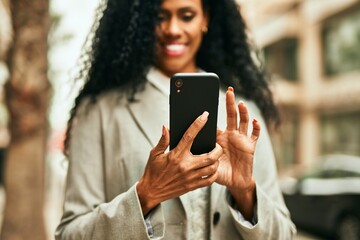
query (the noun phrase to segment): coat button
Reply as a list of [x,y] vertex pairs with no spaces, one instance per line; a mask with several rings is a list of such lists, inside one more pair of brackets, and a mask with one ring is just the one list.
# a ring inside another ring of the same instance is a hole
[[220,213],[219,212],[215,212],[213,215],[213,224],[216,225],[217,225],[220,219]]

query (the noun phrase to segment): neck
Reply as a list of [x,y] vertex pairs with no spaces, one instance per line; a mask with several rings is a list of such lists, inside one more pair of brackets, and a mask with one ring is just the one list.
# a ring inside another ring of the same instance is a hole
[[197,69],[196,65],[192,65],[177,71],[165,69],[158,66],[155,67],[163,74],[170,78],[176,73],[191,73],[198,72],[198,67]]

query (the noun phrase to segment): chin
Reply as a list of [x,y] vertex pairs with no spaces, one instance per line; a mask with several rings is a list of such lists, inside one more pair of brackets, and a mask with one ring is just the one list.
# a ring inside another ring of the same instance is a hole
[[184,67],[177,64],[175,65],[176,64],[172,65],[168,65],[167,63],[167,65],[163,65],[161,68],[163,71],[172,76],[174,74],[179,72],[183,72],[184,71]]
[[168,75],[171,76],[176,73],[183,72],[189,72],[190,66],[192,66],[192,61],[189,61],[187,56],[183,56],[181,57],[165,57],[158,61],[157,66],[158,68]]

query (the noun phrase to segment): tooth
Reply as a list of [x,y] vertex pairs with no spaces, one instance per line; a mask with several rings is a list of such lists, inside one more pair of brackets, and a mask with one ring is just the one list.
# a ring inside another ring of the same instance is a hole
[[184,45],[176,44],[177,45],[173,44],[175,45],[167,45],[166,48],[171,51],[180,51],[184,49]]

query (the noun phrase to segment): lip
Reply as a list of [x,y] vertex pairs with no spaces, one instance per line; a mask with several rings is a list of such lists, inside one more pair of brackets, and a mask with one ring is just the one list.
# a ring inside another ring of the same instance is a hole
[[163,53],[168,56],[173,57],[177,57],[181,56],[186,52],[187,48],[187,47],[185,44],[181,43],[168,43],[166,44],[162,44],[161,47]]

